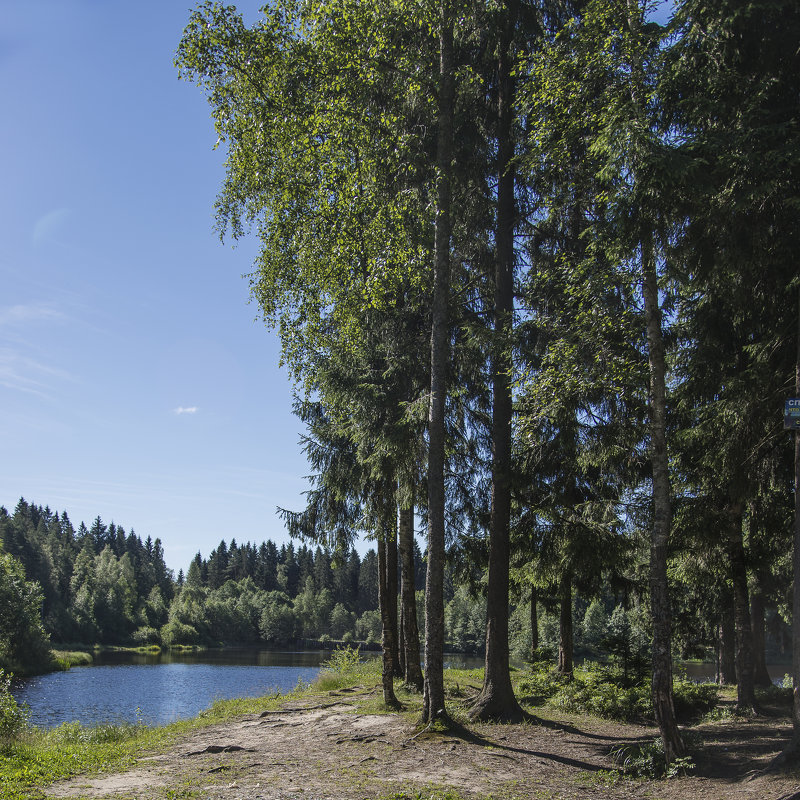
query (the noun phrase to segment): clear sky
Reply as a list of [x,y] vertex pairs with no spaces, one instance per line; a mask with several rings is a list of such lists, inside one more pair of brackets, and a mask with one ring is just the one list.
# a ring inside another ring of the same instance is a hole
[[[239,541],[287,540],[275,506],[302,509],[308,467],[298,444],[301,427],[291,413],[291,389],[286,373],[278,369],[278,338],[257,319],[257,308],[248,304],[248,274],[257,248],[254,240],[223,246],[213,230],[213,203],[222,179],[224,152],[212,150],[215,138],[205,97],[196,86],[179,81],[172,59],[193,2],[187,0],[0,0],[0,465],[0,502],[11,511],[21,496],[90,524],[95,515],[163,541],[168,566],[185,569],[197,550],[206,555],[223,539]],[[260,0],[237,3],[248,21],[255,19]]]
[[[286,373],[278,368],[278,338],[257,319],[246,278],[256,251],[256,241],[222,245],[213,230],[213,203],[222,179],[224,152],[212,150],[215,138],[206,100],[198,87],[179,81],[172,59],[193,2],[189,0],[0,0],[0,377],[0,503],[11,511],[21,496],[90,524],[95,515],[163,541],[168,566],[185,569],[196,551],[207,553],[221,541],[287,541],[275,506],[300,509],[308,466],[297,442],[301,427],[291,413],[291,387]],[[238,6],[252,20],[260,2],[240,2]]]

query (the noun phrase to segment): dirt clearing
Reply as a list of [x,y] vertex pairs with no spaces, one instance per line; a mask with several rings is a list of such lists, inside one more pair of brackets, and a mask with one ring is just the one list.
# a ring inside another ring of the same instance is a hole
[[454,796],[554,800],[580,798],[648,798],[652,800],[737,800],[787,800],[800,790],[800,776],[759,774],[790,736],[790,720],[784,716],[701,724],[691,729],[702,741],[691,776],[665,780],[635,780],[621,776],[610,751],[621,746],[652,740],[657,732],[651,727],[608,722],[594,718],[552,714],[517,725],[472,724],[443,733],[419,732],[410,714],[367,713],[359,702],[371,693],[361,688],[312,697],[288,698],[281,708],[243,717],[191,733],[166,752],[142,758],[136,767],[128,772],[79,777],[48,787],[47,795],[56,798],[208,798],[212,800],[253,800],[381,798],[399,794],[428,796],[434,792]]

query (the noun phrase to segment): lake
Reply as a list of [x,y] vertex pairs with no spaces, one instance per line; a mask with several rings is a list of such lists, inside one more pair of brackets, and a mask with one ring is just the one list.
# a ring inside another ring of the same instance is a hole
[[[98,653],[91,667],[73,667],[70,671],[51,673],[15,683],[12,689],[17,700],[27,704],[31,710],[31,721],[36,725],[48,727],[75,720],[85,725],[142,721],[149,724],[162,724],[194,716],[217,700],[289,692],[300,682],[309,682],[315,679],[323,662],[331,656],[329,651],[281,651],[246,649],[211,649],[197,652],[176,653],[168,651],[152,654],[120,652]],[[694,680],[713,680],[714,664],[683,664],[687,676]],[[473,668],[484,666],[482,657],[447,654],[446,666]],[[791,668],[786,665],[768,665],[772,678],[777,679]],[[378,657],[378,652],[366,652],[364,657]]]
[[[222,649],[183,653],[165,652],[153,654],[125,653],[102,653],[95,655],[95,665],[42,675],[17,683],[11,688],[18,701],[29,705],[32,724],[48,727],[75,720],[85,725],[142,721],[149,724],[162,724],[194,716],[217,700],[289,692],[300,682],[310,682],[316,677],[323,662],[330,657],[330,651],[306,651],[288,652],[246,649]],[[463,667],[483,666],[482,658],[456,655],[446,657],[449,665]],[[365,657],[377,657],[378,653],[365,653]]]

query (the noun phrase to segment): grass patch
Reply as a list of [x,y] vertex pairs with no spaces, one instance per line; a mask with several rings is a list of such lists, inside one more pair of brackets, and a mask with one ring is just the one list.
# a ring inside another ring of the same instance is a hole
[[380,659],[373,658],[363,659],[358,647],[346,646],[334,650],[328,660],[324,663],[320,672],[313,684],[314,688],[321,691],[331,691],[349,688],[357,684],[370,685],[380,682],[382,665]]
[[57,670],[67,670],[74,666],[87,666],[93,664],[93,657],[91,653],[85,651],[71,650],[54,650],[51,650],[51,666]]

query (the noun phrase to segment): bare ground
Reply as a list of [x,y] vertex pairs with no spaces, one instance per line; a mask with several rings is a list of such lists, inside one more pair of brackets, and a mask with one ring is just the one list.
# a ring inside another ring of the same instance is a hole
[[585,798],[648,798],[652,800],[800,800],[800,773],[767,775],[760,772],[781,749],[791,730],[788,716],[772,716],[699,725],[692,728],[702,739],[692,776],[662,780],[635,780],[622,776],[609,752],[620,745],[652,740],[657,732],[652,727],[608,722],[591,717],[560,715],[513,725],[470,724],[468,729],[457,725],[445,733],[419,732],[410,714],[367,713],[357,707],[369,692],[358,687],[315,697],[289,698],[280,710],[251,715],[194,732],[167,751],[141,759],[134,769],[121,773],[79,777],[50,787],[47,795],[56,798],[208,798],[212,800],[335,800],[388,797],[394,795],[451,791],[467,799],[490,795],[494,798],[550,800]]

